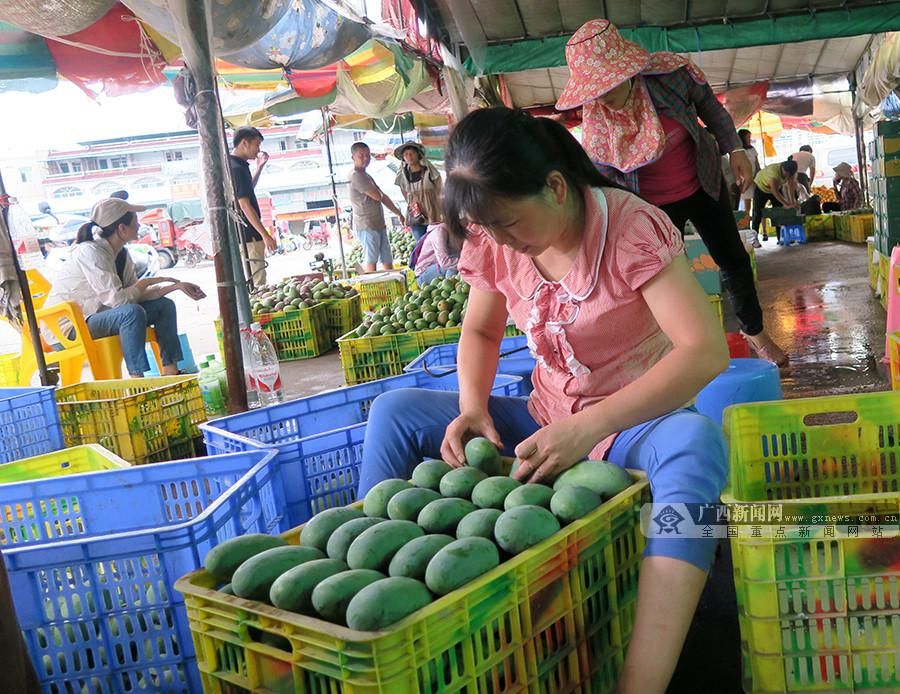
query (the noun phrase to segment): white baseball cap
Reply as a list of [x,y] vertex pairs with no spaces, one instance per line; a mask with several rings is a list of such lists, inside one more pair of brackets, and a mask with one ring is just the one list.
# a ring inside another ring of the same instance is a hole
[[124,200],[117,198],[107,198],[96,203],[93,207],[91,213],[91,220],[99,227],[104,228],[114,223],[123,217],[127,212],[142,212],[148,209],[146,206],[131,204]]

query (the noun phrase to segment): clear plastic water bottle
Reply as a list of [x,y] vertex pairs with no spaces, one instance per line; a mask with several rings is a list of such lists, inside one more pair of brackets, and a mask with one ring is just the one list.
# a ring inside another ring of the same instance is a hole
[[206,357],[206,361],[208,364],[210,369],[218,378],[223,399],[227,404],[228,394],[227,374],[224,365],[217,360],[216,355],[212,354]]
[[259,323],[252,323],[251,330],[254,340],[253,350],[251,354],[252,370],[258,391],[260,406],[266,406],[282,402],[283,396],[279,361],[275,349],[268,337],[262,329]]
[[249,408],[255,408],[260,406],[258,391],[252,365],[252,355],[255,341],[250,328],[242,328],[240,331],[243,366],[247,396],[247,403]]
[[219,416],[227,412],[224,399],[222,394],[218,377],[215,372],[209,368],[209,364],[205,361],[201,361],[198,377],[199,388],[206,412],[209,417]]

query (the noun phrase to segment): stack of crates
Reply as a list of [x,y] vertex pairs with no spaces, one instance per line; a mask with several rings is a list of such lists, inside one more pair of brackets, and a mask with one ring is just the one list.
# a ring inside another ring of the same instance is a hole
[[869,146],[872,171],[870,183],[870,193],[874,210],[874,225],[875,249],[883,256],[889,257],[893,246],[900,243],[900,121],[882,121],[875,124],[874,129],[875,139]]
[[896,520],[900,510],[900,439],[896,422],[900,421],[900,404],[893,392],[736,405],[724,411],[724,429],[729,442],[731,487],[721,496],[727,504],[741,636],[744,691],[750,694],[780,692],[900,692],[898,637],[900,630],[900,541]]

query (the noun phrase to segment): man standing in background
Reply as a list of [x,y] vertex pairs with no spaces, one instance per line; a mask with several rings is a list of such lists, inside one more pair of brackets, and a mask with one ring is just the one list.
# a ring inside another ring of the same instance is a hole
[[811,189],[816,173],[816,162],[811,145],[804,145],[799,148],[799,151],[791,155],[791,159],[797,163],[798,167],[797,181],[805,188],[807,193],[811,195]]
[[380,261],[385,270],[393,270],[393,259],[382,206],[386,207],[402,220],[403,214],[390,198],[382,192],[373,179],[365,170],[371,160],[370,148],[364,142],[355,142],[351,147],[351,156],[354,168],[349,177],[353,229],[364,248],[364,267],[366,272],[376,271],[376,263]]
[[[261,220],[260,208],[255,193],[255,187],[269,156],[259,150],[264,137],[256,127],[242,126],[235,131],[233,138],[233,151],[230,157],[231,171],[236,197],[244,222],[241,231],[246,244],[251,277],[254,287],[262,287],[266,282],[265,249],[274,252],[278,246],[277,240],[264,226]],[[256,160],[257,164],[256,170],[251,177],[249,160]]]

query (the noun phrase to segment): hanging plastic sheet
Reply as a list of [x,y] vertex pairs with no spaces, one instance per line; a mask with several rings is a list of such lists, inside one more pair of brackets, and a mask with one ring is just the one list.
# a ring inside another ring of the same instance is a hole
[[873,57],[862,79],[857,91],[858,98],[864,105],[870,109],[877,107],[900,83],[900,33],[892,33],[886,35]]
[[412,67],[407,73],[408,82],[404,81],[400,74],[396,74],[378,83],[358,86],[352,80],[348,71],[342,69],[338,71],[337,86],[339,95],[351,105],[353,111],[375,118],[382,118],[397,112],[402,103],[431,86],[431,79],[422,61],[415,61]]
[[77,85],[89,95],[95,96],[102,92],[112,96],[149,89],[166,82],[162,70],[164,60],[134,15],[121,4],[117,3],[105,15],[85,30],[56,39],[47,39],[47,47],[56,65],[57,72]]
[[[292,0],[230,0],[211,2],[213,43],[212,48],[217,56],[235,52],[257,43],[279,22],[292,4]],[[126,0],[125,4],[139,17],[171,40],[175,41],[175,25],[168,8],[168,0]]]
[[115,0],[17,0],[1,3],[0,16],[3,20],[31,33],[47,37],[64,36],[84,30],[105,15],[115,5]]
[[0,91],[15,90],[33,92],[41,92],[54,88],[57,83],[56,66],[43,38],[25,31],[9,24],[0,23]]
[[256,69],[268,69],[280,67],[303,69],[318,68],[335,63],[359,48],[371,37],[367,28],[340,15],[315,0],[295,0],[290,9],[281,17],[280,21],[255,43],[241,50],[223,56],[228,62]]
[[753,84],[732,88],[715,95],[729,113],[735,125],[739,127],[760,110],[766,98],[769,85],[767,81],[761,81]]

